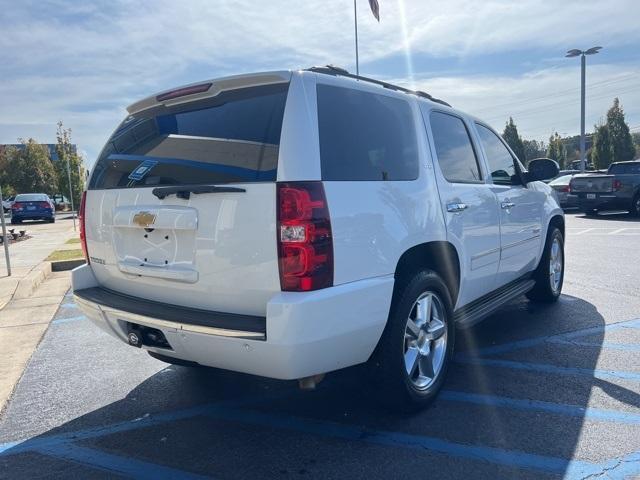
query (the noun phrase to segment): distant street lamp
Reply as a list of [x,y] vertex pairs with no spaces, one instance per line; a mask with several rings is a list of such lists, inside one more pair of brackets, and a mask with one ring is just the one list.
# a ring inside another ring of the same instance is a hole
[[585,51],[577,49],[572,49],[567,52],[566,57],[572,57],[581,56],[581,123],[580,146],[580,159],[581,171],[584,172],[586,168],[585,141],[585,79],[586,59],[586,55],[592,55],[597,53],[604,47],[596,46]]

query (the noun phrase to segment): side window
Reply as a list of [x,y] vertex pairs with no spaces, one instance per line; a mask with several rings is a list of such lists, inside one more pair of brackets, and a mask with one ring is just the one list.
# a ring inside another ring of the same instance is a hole
[[477,159],[468,131],[461,118],[439,112],[431,112],[430,121],[438,162],[445,178],[450,182],[468,183],[481,181],[481,177]]
[[487,159],[492,179],[494,184],[505,185],[513,185],[513,179],[517,174],[513,157],[499,138],[494,132],[480,124],[476,124],[481,143],[484,149]]
[[417,143],[413,113],[409,103],[401,99],[358,90],[319,84],[317,88],[318,118],[322,179],[339,181],[394,180],[413,180],[417,178],[419,167]]

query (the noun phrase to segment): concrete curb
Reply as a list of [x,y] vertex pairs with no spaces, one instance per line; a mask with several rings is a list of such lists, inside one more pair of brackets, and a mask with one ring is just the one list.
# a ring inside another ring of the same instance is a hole
[[52,273],[51,262],[45,261],[36,266],[33,270],[19,281],[12,298],[15,299],[22,299],[29,298],[35,289]]

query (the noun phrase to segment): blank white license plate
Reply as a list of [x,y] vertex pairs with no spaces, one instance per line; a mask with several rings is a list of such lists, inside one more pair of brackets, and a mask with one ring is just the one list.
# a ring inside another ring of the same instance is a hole
[[37,208],[34,206],[27,206],[27,210],[34,210]]
[[586,194],[586,198],[589,199],[594,199],[596,198],[596,194],[590,193],[591,194]]

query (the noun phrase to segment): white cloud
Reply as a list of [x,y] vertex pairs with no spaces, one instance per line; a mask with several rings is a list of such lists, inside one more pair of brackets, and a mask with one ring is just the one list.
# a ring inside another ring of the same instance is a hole
[[[580,72],[578,64],[567,67],[536,71],[516,76],[492,76],[439,77],[427,79],[416,79],[416,87],[446,100],[455,107],[479,117],[492,124],[500,132],[509,116],[513,117],[521,134],[527,138],[546,139],[555,131],[565,135],[579,134],[580,122]],[[619,97],[624,108],[628,122],[633,126],[640,126],[640,65],[619,64],[613,65],[593,65],[588,68],[586,102],[586,132],[592,131],[594,125],[604,118],[607,110],[612,104],[614,97]]]
[[[352,0],[301,1],[297,0],[273,0],[264,3],[253,0],[183,0],[79,2],[62,0],[0,1],[3,23],[0,51],[0,142],[13,142],[17,136],[33,136],[44,142],[54,140],[55,124],[61,118],[74,132],[74,140],[93,157],[124,113],[124,106],[153,92],[179,84],[231,73],[332,63],[353,68]],[[365,63],[404,54],[405,45],[409,45],[413,54],[437,58],[457,57],[461,63],[480,54],[500,55],[522,50],[552,48],[560,53],[569,47],[586,47],[601,43],[609,49],[640,44],[640,32],[637,28],[640,6],[636,0],[613,0],[606,4],[580,1],[503,0],[469,1],[405,0],[406,25],[402,26],[398,0],[381,0],[381,23],[375,22],[364,0],[359,1],[361,61]],[[497,109],[496,104],[538,97],[550,91],[575,88],[577,69],[565,68],[522,75],[451,76],[435,71],[418,75],[418,83],[469,111],[488,116],[503,117],[525,105],[512,105]],[[577,115],[572,104],[562,110],[556,105],[551,117],[554,128],[544,114],[530,112],[518,122],[524,132],[539,137],[548,136],[547,127],[574,133],[577,128],[568,121]],[[605,80],[622,72],[614,65],[590,68],[590,79]],[[628,112],[636,116],[637,95],[628,101],[621,95]],[[576,91],[555,100],[570,102]],[[589,106],[599,113],[603,108],[594,100]],[[390,71],[385,76],[400,77],[406,72]],[[626,66],[625,72],[637,71],[637,66]]]

